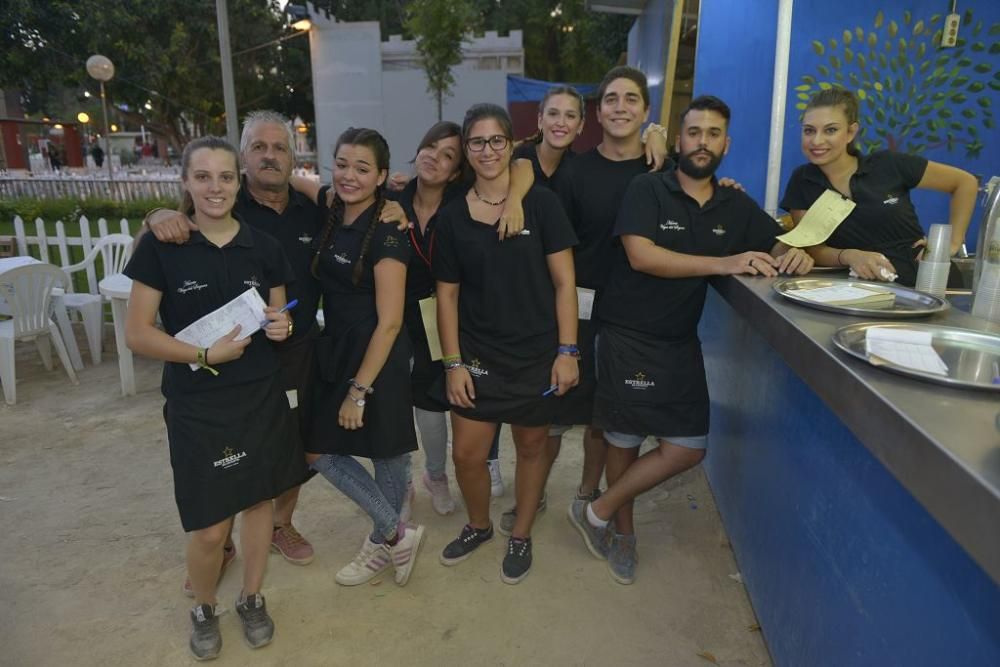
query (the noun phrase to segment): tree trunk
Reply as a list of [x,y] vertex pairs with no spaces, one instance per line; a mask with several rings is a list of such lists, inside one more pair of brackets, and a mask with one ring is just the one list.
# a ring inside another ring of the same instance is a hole
[[436,91],[437,105],[437,119],[439,123],[443,118],[443,91],[439,89]]

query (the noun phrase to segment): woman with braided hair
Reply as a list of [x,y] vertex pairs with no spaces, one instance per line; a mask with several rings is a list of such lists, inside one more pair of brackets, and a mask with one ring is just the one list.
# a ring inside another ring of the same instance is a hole
[[[369,514],[375,525],[353,561],[342,568],[334,578],[341,585],[357,585],[368,581],[393,564],[397,585],[407,584],[425,528],[406,524],[399,520],[409,476],[410,453],[418,448],[413,423],[409,372],[410,346],[407,336],[399,336],[403,320],[407,263],[411,252],[408,237],[393,225],[378,223],[385,202],[384,191],[390,160],[388,145],[378,131],[350,127],[336,143],[332,195],[321,189],[318,199],[327,221],[315,247],[313,271],[322,286],[325,330],[316,347],[319,375],[316,386],[312,428],[305,447],[308,464]],[[374,478],[355,457],[371,459],[374,469]]]

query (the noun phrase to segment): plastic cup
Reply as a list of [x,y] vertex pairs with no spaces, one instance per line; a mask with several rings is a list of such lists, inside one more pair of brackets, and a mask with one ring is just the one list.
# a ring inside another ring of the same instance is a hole
[[951,265],[950,261],[938,262],[934,262],[923,260],[919,262],[917,277],[915,285],[916,290],[944,298],[945,294]]
[[950,258],[950,247],[952,232],[952,226],[949,224],[933,224],[930,227],[927,239],[928,244],[923,257],[924,261],[937,262],[948,262]]
[[993,322],[1000,322],[1000,264],[995,264],[991,262],[985,262],[983,267],[979,283],[976,290],[971,312],[972,316]]

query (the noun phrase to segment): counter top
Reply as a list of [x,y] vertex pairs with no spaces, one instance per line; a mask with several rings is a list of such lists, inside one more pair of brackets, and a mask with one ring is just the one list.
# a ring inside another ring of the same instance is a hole
[[[773,279],[740,276],[714,279],[713,287],[767,342],[889,471],[999,585],[1000,581],[1000,433],[997,422],[1000,404],[996,393],[952,388],[920,381],[879,370],[836,349],[831,336],[841,326],[875,319],[829,313],[794,304],[772,291]],[[991,324],[953,308],[941,314],[909,321],[1000,333],[1000,324]]]

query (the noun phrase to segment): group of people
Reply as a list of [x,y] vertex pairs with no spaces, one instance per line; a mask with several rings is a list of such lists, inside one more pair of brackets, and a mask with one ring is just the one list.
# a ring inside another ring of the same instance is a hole
[[[231,537],[234,515],[242,513],[243,588],[235,606],[250,646],[269,644],[275,629],[260,591],[269,549],[300,565],[313,560],[313,546],[291,525],[300,485],[317,472],[367,513],[373,524],[354,559],[335,574],[339,585],[361,585],[391,567],[400,586],[411,578],[426,528],[411,522],[411,452],[425,448],[424,483],[439,514],[455,511],[446,470],[448,432],[445,414],[450,411],[454,470],[469,520],[438,558],[453,567],[493,539],[489,453],[501,424],[509,424],[516,451],[515,506],[500,517],[499,531],[509,536],[500,571],[503,582],[518,584],[531,570],[533,519],[547,507],[546,482],[566,431],[584,426],[584,469],[567,515],[588,548],[621,584],[634,582],[638,560],[631,502],[642,492],[698,464],[705,457],[709,428],[709,398],[697,329],[710,276],[803,274],[817,264],[851,266],[861,277],[877,277],[885,265],[912,285],[923,236],[907,194],[915,186],[951,192],[955,244],[961,243],[975,200],[975,180],[960,170],[892,152],[861,156],[852,145],[858,130],[856,99],[844,90],[824,91],[811,101],[803,119],[803,149],[810,163],[795,171],[782,202],[796,221],[827,188],[854,199],[858,205],[826,245],[801,250],[781,244],[782,228],[737,186],[725,186],[714,176],[730,146],[730,108],[715,96],[698,97],[682,112],[672,160],[664,128],[645,125],[651,104],[646,77],[631,67],[615,67],[599,85],[597,117],[603,132],[599,146],[577,156],[570,147],[584,123],[584,99],[570,87],[552,88],[539,106],[538,133],[516,147],[509,114],[494,104],[476,104],[460,125],[443,121],[428,129],[414,156],[415,177],[399,191],[391,189],[389,145],[375,129],[349,128],[335,145],[332,185],[320,187],[291,178],[294,140],[286,118],[266,110],[247,115],[239,150],[216,137],[189,142],[182,156],[183,202],[179,211],[151,211],[126,272],[134,280],[126,330],[130,348],[165,362],[162,387],[176,501],[188,542],[186,591],[194,597],[190,649],[197,659],[214,658],[221,649],[215,594],[221,574],[237,553]],[[251,288],[267,303],[260,329],[248,336],[236,328],[205,349],[181,342],[174,334]],[[652,435],[657,446],[639,457],[639,446]],[[324,327],[315,321],[321,303]],[[358,459],[371,460],[373,474]]]

